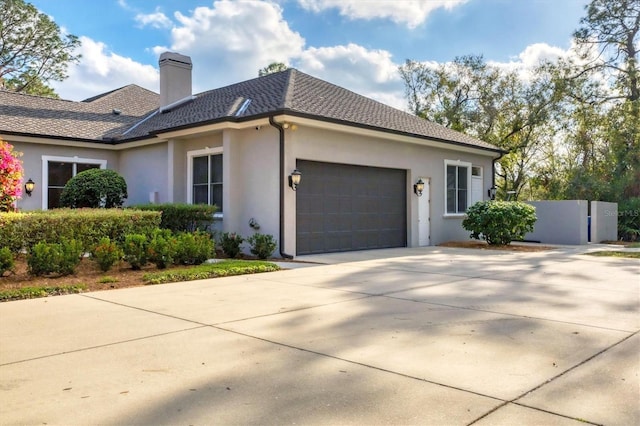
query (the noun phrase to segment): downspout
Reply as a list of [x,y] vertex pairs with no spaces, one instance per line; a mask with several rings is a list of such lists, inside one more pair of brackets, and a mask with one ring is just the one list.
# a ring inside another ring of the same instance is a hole
[[276,123],[272,116],[269,116],[269,124],[279,130],[279,145],[280,159],[279,163],[280,183],[280,220],[279,243],[279,252],[281,257],[287,259],[292,259],[293,256],[284,252],[283,248],[284,242],[284,234],[285,220],[284,216],[285,204],[285,178],[284,174],[285,152],[285,133],[284,129],[280,124]]
[[496,162],[500,160],[507,152],[501,150],[499,156],[493,159],[492,160],[492,187],[496,189]]

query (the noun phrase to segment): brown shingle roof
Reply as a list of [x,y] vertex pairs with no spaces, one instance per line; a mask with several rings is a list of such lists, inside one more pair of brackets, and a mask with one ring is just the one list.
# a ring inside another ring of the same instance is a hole
[[[183,128],[220,121],[243,121],[265,116],[283,113],[338,123],[409,135],[429,139],[434,139],[498,151],[500,150],[493,145],[381,103],[325,81],[316,78],[295,69],[289,69],[282,72],[272,74],[199,94],[191,101],[177,107],[172,111],[156,115],[127,134],[127,137],[138,137],[171,129]],[[247,109],[240,117],[235,115],[245,100],[252,100]]]
[[[175,107],[170,111],[157,113],[158,95],[136,86],[129,86],[79,102],[61,101],[0,92],[0,130],[34,134],[51,135],[100,140],[107,139],[127,140],[147,137],[169,130],[193,127],[210,123],[230,121],[245,121],[272,115],[286,114],[360,127],[498,151],[493,145],[420,118],[293,69],[287,70],[198,94],[192,100]],[[119,116],[112,113],[114,107],[123,112]],[[4,97],[11,98],[12,104],[6,103]],[[238,113],[243,105],[247,106],[243,113]]]
[[[100,141],[113,135],[122,133],[123,129],[127,129],[157,108],[159,101],[159,95],[135,85],[130,85],[80,102],[67,101],[28,95],[0,90],[0,132],[7,132],[16,134],[37,135]],[[114,113],[115,109],[119,114]]]

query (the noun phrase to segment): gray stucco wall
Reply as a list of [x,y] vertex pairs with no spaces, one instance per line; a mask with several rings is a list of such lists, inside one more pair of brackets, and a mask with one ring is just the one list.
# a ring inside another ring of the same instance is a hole
[[169,166],[168,161],[167,142],[158,144],[124,150],[120,152],[120,162],[118,171],[124,178],[127,184],[128,190],[128,197],[126,205],[146,204],[150,202],[150,194],[157,192],[157,202],[161,203],[168,202],[168,174]]
[[605,241],[616,241],[618,236],[617,234],[618,220],[618,204],[614,203],[597,201],[591,201],[591,242],[598,243]]
[[537,219],[533,232],[526,235],[524,239],[529,240],[540,241],[541,243],[556,244],[581,245],[588,243],[588,222],[587,218],[588,210],[588,205],[586,200],[570,200],[566,201],[532,201],[528,203],[536,207],[536,213]]
[[43,180],[43,156],[49,156],[73,158],[74,157],[107,161],[106,167],[110,169],[118,170],[119,164],[119,156],[118,152],[99,149],[59,146],[55,145],[20,142],[16,142],[7,138],[6,141],[14,146],[14,150],[23,153],[21,159],[23,163],[25,181],[32,178],[36,185],[34,191],[30,197],[23,193],[22,199],[18,200],[18,210],[39,210],[47,207],[43,205]]
[[[299,126],[296,131],[286,130],[286,161],[285,170],[287,174],[294,170],[298,159],[402,169],[407,170],[407,211],[408,245],[413,247],[418,246],[418,198],[413,193],[412,187],[419,177],[430,178],[430,224],[431,246],[450,240],[469,240],[469,233],[462,228],[463,215],[445,215],[445,160],[461,161],[470,163],[483,169],[482,193],[486,196],[486,190],[492,185],[492,160],[489,156],[382,139],[361,135],[348,134],[335,131]],[[294,253],[295,246],[295,192],[286,190],[286,248]],[[304,170],[300,170],[303,174],[301,185],[304,185]]]

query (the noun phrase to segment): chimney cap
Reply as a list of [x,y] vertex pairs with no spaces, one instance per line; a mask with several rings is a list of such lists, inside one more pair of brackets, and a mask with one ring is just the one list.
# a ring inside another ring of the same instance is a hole
[[187,68],[192,68],[192,62],[190,57],[185,55],[180,54],[175,52],[165,52],[160,55],[159,61],[159,65],[162,66],[171,62],[177,65],[180,65]]

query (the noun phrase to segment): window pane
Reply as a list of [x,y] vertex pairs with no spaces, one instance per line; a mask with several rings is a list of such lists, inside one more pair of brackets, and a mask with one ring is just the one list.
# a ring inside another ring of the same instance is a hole
[[468,189],[468,168],[466,167],[458,167],[457,169],[458,180],[457,184],[459,189]]
[[197,157],[193,158],[193,184],[205,184],[209,182],[208,175],[208,156],[204,156],[202,157]]
[[447,166],[447,180],[446,184],[448,190],[455,189],[456,187],[456,166],[449,166],[451,165]]
[[212,200],[211,204],[215,204],[218,208],[217,212],[221,212],[223,211],[223,207],[222,200],[223,202],[223,197],[222,193],[223,187],[221,184],[212,184],[211,187],[211,200]]
[[447,190],[447,213],[457,213],[456,208],[456,193],[455,189],[453,190]]
[[194,185],[193,188],[193,203],[196,204],[208,204],[208,186],[209,185],[206,184],[202,185]]
[[467,190],[459,190],[458,193],[458,201],[457,212],[459,213],[463,213],[466,211],[467,207]]
[[48,188],[48,199],[47,208],[50,209],[56,208],[60,207],[60,198],[63,188],[50,188],[52,187]]
[[210,157],[211,161],[211,183],[223,183],[223,174],[222,155],[213,155]]
[[48,185],[56,187],[64,187],[64,186],[72,176],[73,170],[73,163],[48,162]]
[[98,164],[87,164],[77,163],[76,166],[76,173],[79,173],[83,171],[91,169],[95,169],[100,168],[100,165]]

